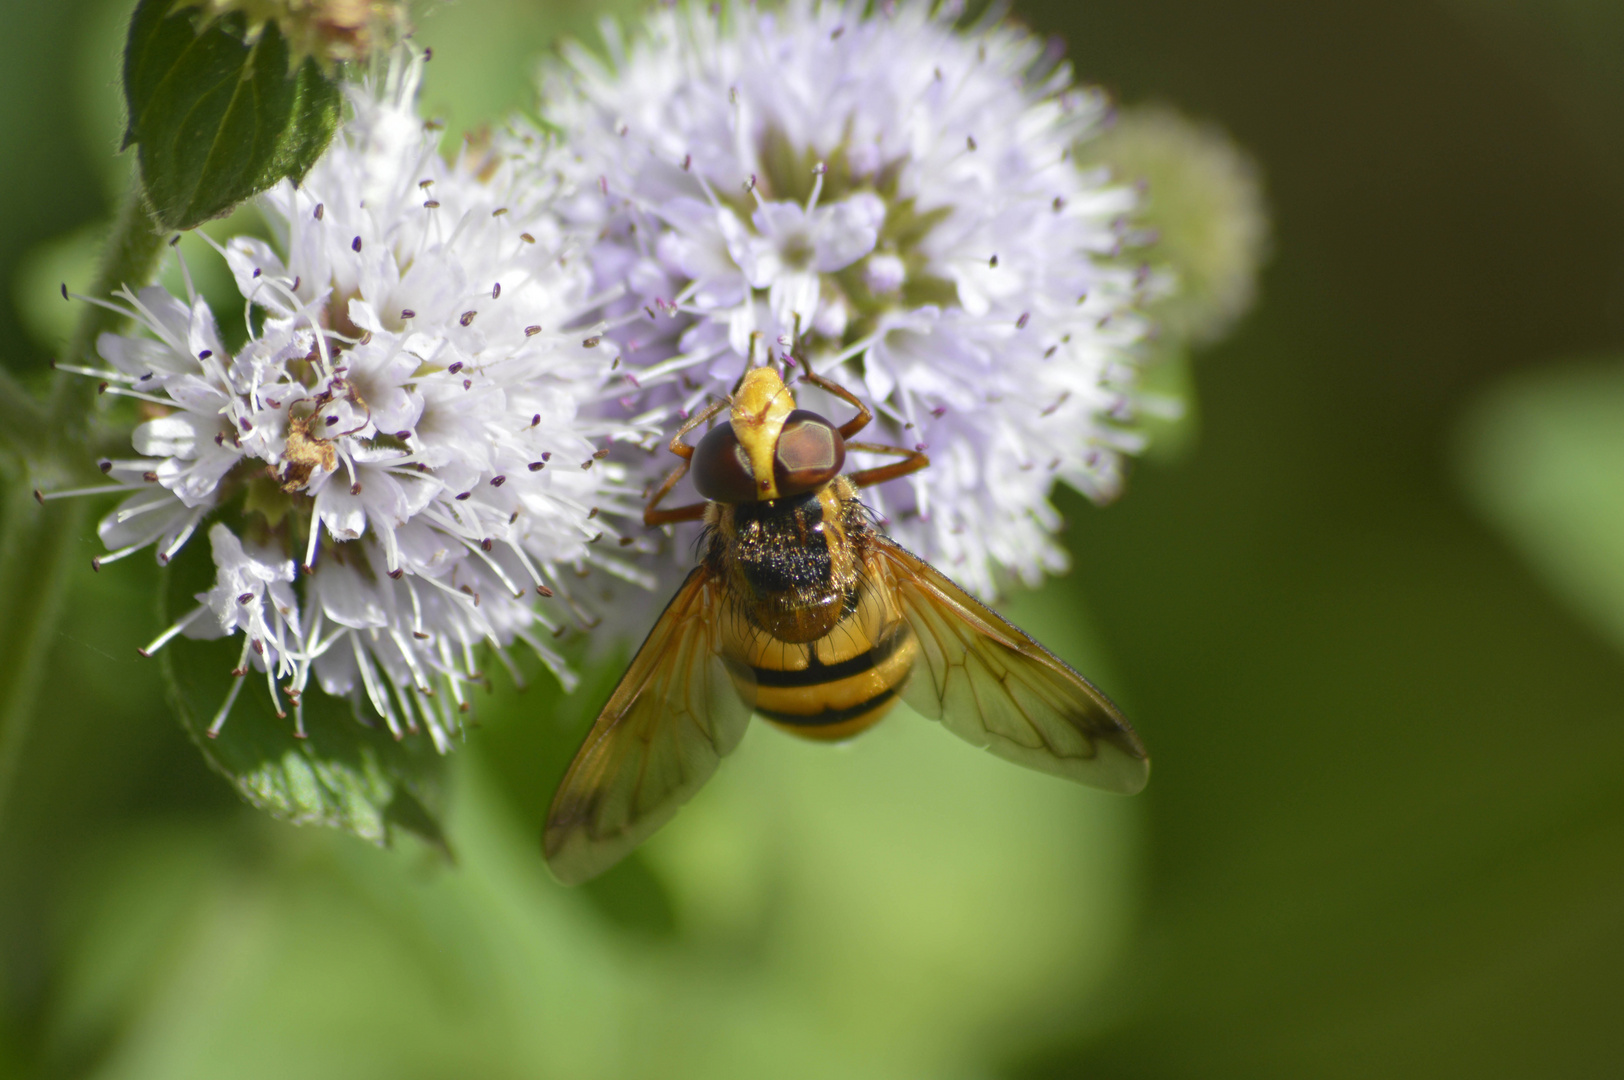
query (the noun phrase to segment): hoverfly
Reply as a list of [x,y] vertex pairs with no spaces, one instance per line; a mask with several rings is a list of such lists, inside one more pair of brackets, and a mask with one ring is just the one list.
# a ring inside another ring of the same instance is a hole
[[[804,369],[803,378],[855,406],[858,415],[840,426],[800,408],[774,368],[751,368],[735,389],[728,418],[690,446],[684,438],[730,403],[720,400],[686,421],[669,445],[681,462],[652,496],[643,515],[647,526],[704,519],[703,557],[667,605],[577,752],[552,802],[544,831],[544,852],[554,874],[564,883],[582,883],[610,867],[672,817],[738,744],[753,713],[795,736],[844,741],[874,724],[900,699],[965,739],[1019,764],[1114,792],[1137,793],[1148,779],[1149,759],[1137,735],[1106,696],[1046,649],[879,531],[857,495],[858,489],[918,471],[929,463],[922,452],[849,440],[873,418],[862,402],[841,386]],[[702,503],[666,510],[659,505],[691,467]],[[841,475],[848,449],[896,456],[900,461]]]

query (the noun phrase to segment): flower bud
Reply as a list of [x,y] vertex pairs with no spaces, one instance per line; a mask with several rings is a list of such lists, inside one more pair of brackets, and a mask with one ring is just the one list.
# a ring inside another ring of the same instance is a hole
[[1269,228],[1260,179],[1255,163],[1218,127],[1191,120],[1169,107],[1153,106],[1123,110],[1114,126],[1093,142],[1079,148],[1082,160],[1109,165],[1118,179],[1143,185],[1145,199],[1134,221],[1156,233],[1155,262],[1176,276],[1176,284],[1150,308],[1164,338],[1174,343],[1207,344],[1223,336],[1250,307],[1255,299],[1258,271],[1267,254]]
[[398,41],[404,35],[407,25],[405,4],[400,0],[189,0],[189,6],[200,8],[209,22],[239,12],[246,20],[251,41],[257,37],[267,23],[274,22],[289,45],[291,64],[296,67],[305,57],[312,57],[327,69],[340,62],[362,62]]

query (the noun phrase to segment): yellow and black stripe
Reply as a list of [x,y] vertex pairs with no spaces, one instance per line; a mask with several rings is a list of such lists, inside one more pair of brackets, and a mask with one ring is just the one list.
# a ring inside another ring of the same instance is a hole
[[727,582],[730,601],[723,616],[722,651],[737,667],[730,667],[740,692],[760,716],[794,735],[833,742],[853,737],[881,719],[896,701],[918,655],[918,642],[898,608],[889,580],[870,579],[863,570],[863,544],[871,527],[850,483],[840,479],[802,496],[717,507],[711,518],[712,538],[708,558],[716,575]]
[[853,737],[881,719],[890,710],[917,656],[917,643],[908,624],[899,622],[877,643],[863,651],[832,663],[821,662],[818,648],[808,649],[806,666],[792,669],[750,665],[756,683],[755,702],[757,714],[789,732],[810,739],[837,741]]

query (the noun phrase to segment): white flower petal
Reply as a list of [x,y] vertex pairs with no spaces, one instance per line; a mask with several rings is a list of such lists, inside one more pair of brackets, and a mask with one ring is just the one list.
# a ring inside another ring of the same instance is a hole
[[843,269],[872,251],[876,244],[886,211],[884,200],[872,192],[861,192],[833,206],[819,209],[815,230],[816,268],[819,272],[830,273]]
[[225,244],[225,257],[240,293],[275,315],[284,317],[292,314],[293,309],[283,291],[293,275],[288,274],[280,257],[269,244],[257,238],[245,236],[235,236]]

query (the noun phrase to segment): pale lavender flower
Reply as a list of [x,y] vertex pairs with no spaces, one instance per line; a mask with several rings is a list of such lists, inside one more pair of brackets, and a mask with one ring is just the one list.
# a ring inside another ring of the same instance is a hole
[[[931,468],[865,496],[890,519],[892,533],[984,595],[1010,573],[1031,583],[1066,564],[1049,495],[1056,478],[1099,501],[1118,493],[1124,454],[1137,450],[1135,380],[1145,323],[1136,308],[1163,280],[1123,254],[1137,240],[1128,224],[1137,194],[1074,161],[1074,146],[1094,136],[1108,116],[1104,96],[1078,86],[1041,40],[1004,21],[959,28],[957,7],[795,0],[782,7],[684,4],[658,11],[628,42],[607,27],[608,62],[579,47],[546,80],[543,113],[564,132],[586,181],[569,209],[604,237],[592,253],[599,289],[621,294],[604,306],[626,353],[628,410],[660,404],[677,417],[728,391],[745,368],[794,353],[863,394],[882,418],[872,438],[930,452]],[[842,409],[810,392],[810,407]]]
[[[605,409],[617,347],[577,328],[596,304],[582,242],[553,209],[568,192],[550,144],[519,131],[444,160],[414,104],[420,64],[406,61],[352,95],[353,117],[298,187],[285,182],[259,199],[275,241],[236,237],[222,249],[248,309],[250,340],[234,353],[226,348],[207,304],[151,288],[119,297],[144,332],[100,339],[107,392],[140,398],[153,414],[132,434],[135,457],[102,466],[128,498],[101,525],[110,552],[101,564],[152,544],[166,563],[210,514],[224,515],[209,528],[217,581],[148,651],[181,633],[198,637],[241,634],[244,652],[236,672],[265,671],[273,700],[299,702],[310,681],[377,714],[397,736],[424,729],[442,751],[451,747],[485,645],[506,663],[505,647],[525,641],[567,685],[574,679],[548,641],[571,625],[589,626],[594,615],[575,594],[579,578],[593,570],[647,582],[629,558],[638,495],[606,453],[616,441],[649,442],[655,428]],[[228,699],[210,733],[227,719]]]

